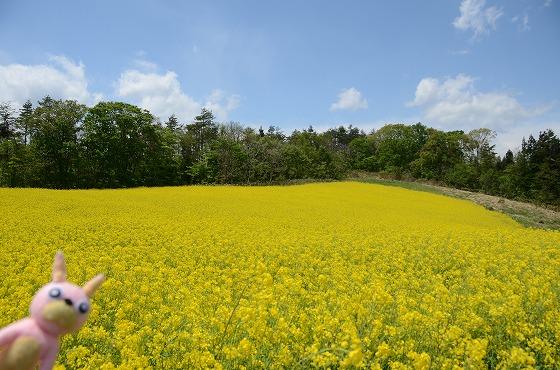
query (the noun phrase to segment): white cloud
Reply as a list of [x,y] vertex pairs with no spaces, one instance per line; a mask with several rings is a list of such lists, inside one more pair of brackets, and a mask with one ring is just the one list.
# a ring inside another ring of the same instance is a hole
[[368,104],[366,99],[362,96],[361,92],[356,89],[352,87],[353,88],[343,89],[338,95],[338,101],[332,104],[330,108],[331,111],[342,110],[349,110],[353,111],[368,108]]
[[511,22],[513,23],[517,23],[520,22],[520,28],[522,31],[526,31],[530,30],[529,21],[529,17],[528,13],[525,13],[522,18],[519,16],[515,16],[511,18]]
[[451,54],[456,55],[466,55],[470,53],[470,50],[468,49],[461,49],[459,50],[455,50],[451,52]]
[[474,86],[474,79],[468,75],[460,74],[453,78],[447,78],[442,81],[430,77],[422,79],[417,86],[414,100],[407,105],[422,107],[424,111],[424,118],[447,128],[455,128],[466,129],[480,127],[487,127],[496,129],[515,125],[527,119],[542,114],[548,109],[547,107],[529,108],[525,107],[512,95],[506,92],[478,92]]
[[117,83],[116,94],[120,97],[130,99],[135,103],[148,110],[163,120],[174,114],[181,120],[191,120],[195,115],[199,113],[201,106],[191,97],[183,93],[175,72],[169,71],[164,74],[151,73],[147,73],[136,70],[126,70],[120,77]]
[[134,66],[140,70],[153,72],[157,70],[157,65],[154,63],[141,58],[138,58],[133,61]]
[[146,109],[163,120],[174,114],[183,122],[191,121],[195,116],[199,114],[202,106],[212,110],[218,120],[226,120],[229,113],[238,107],[240,98],[236,95],[227,96],[220,90],[214,90],[205,103],[198,102],[190,96],[184,93],[176,73],[171,71],[161,74],[154,72],[144,72],[137,70],[128,70],[122,73],[116,85],[116,96],[128,99]]
[[88,104],[93,104],[103,99],[103,95],[99,93],[93,93],[88,90],[88,82],[85,75],[85,67],[82,62],[78,64],[63,56],[50,56],[48,64],[31,65],[15,64],[0,65],[0,101],[10,101],[17,105],[21,105],[28,99],[34,102],[48,95],[55,98],[76,100],[81,103]]
[[528,14],[525,14],[523,18],[522,27],[523,30],[528,30],[530,29],[529,24],[529,18]]
[[499,133],[497,149],[513,148],[520,143],[522,137],[552,127],[547,127],[537,119],[549,110],[552,106],[527,107],[522,104],[510,93],[497,91],[485,92],[478,91],[474,85],[475,79],[469,75],[460,74],[453,78],[447,78],[442,80],[430,77],[422,79],[417,86],[414,100],[406,105],[413,107],[420,107],[423,111],[423,120],[426,125],[448,130],[460,129],[466,131],[476,128],[485,127],[495,130]]
[[497,20],[503,15],[502,9],[495,6],[487,7],[485,9],[485,0],[463,0],[460,5],[460,16],[454,19],[453,25],[457,28],[464,31],[471,30],[474,32],[474,37],[477,38],[483,35],[489,33],[490,29],[495,29]]
[[543,121],[529,121],[522,123],[518,126],[509,128],[510,129],[498,131],[498,135],[495,141],[495,149],[498,154],[502,156],[506,153],[508,149],[516,152],[520,150],[522,138],[528,139],[529,135],[533,135],[533,137],[538,138],[539,133],[548,129],[552,129],[556,134],[560,133],[560,121],[553,121],[545,120]]
[[239,106],[240,102],[240,98],[238,95],[234,95],[226,96],[224,92],[219,89],[215,89],[209,96],[204,106],[205,107],[213,112],[213,113],[218,120],[226,120],[230,111],[235,110]]

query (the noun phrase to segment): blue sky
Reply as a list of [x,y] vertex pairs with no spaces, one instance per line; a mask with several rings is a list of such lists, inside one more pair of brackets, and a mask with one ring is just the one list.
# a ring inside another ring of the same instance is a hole
[[414,123],[420,121],[431,127],[468,130],[484,126],[498,131],[497,149],[515,148],[523,137],[549,127],[560,134],[560,0],[498,0],[348,1],[167,1],[163,0],[111,1],[60,0],[56,1],[2,0],[0,4],[0,100],[20,104],[28,97],[35,101],[45,95],[78,100],[90,105],[100,100],[122,100],[145,107],[163,119],[175,112],[185,123],[204,106],[212,109],[220,120],[232,120],[254,126],[278,125],[286,131],[311,125],[320,129],[349,123],[367,130],[392,122]]

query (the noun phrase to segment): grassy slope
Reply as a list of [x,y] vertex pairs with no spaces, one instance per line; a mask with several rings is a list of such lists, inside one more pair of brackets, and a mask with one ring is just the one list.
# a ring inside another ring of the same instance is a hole
[[533,204],[510,200],[505,198],[451,188],[416,182],[401,181],[376,177],[372,175],[352,178],[352,180],[389,186],[394,186],[404,188],[411,190],[427,192],[445,195],[469,200],[481,205],[490,210],[501,212],[508,215],[512,218],[526,227],[530,227],[546,229],[560,230],[560,212],[555,211],[539,207]]

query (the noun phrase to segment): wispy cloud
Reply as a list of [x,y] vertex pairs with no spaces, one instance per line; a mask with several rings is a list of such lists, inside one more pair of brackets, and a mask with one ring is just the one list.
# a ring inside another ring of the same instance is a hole
[[514,23],[519,24],[520,30],[525,31],[526,31],[530,30],[529,21],[529,17],[528,13],[525,13],[522,17],[518,15],[511,18],[511,22]]
[[503,14],[503,10],[495,6],[485,7],[486,3],[485,0],[463,0],[460,5],[460,16],[454,19],[453,25],[458,29],[465,31],[472,30],[474,38],[478,38],[485,34],[488,34],[492,30],[496,29],[496,22]]
[[461,50],[457,50],[451,51],[451,54],[456,55],[466,55],[470,53],[470,50],[468,49],[459,49]]
[[141,70],[150,71],[156,71],[158,66],[154,63],[143,59],[136,59],[133,61],[133,65],[137,68]]
[[235,94],[231,95],[227,95],[223,90],[219,89],[214,89],[208,97],[204,105],[207,109],[211,110],[218,119],[222,120],[226,120],[230,112],[238,108],[240,104],[241,100],[240,96]]
[[523,18],[522,25],[522,29],[524,30],[528,30],[530,29],[529,24],[529,18],[528,14],[525,14]]

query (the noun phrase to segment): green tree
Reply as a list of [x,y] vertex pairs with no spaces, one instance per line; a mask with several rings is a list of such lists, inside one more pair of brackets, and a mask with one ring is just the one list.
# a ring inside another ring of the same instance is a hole
[[187,126],[187,130],[192,136],[194,140],[194,145],[192,148],[192,156],[196,162],[203,156],[205,150],[209,148],[211,141],[217,138],[218,128],[215,122],[213,113],[205,108],[202,107],[201,114],[195,117],[193,124]]
[[[414,176],[428,179],[443,180],[447,172],[454,168],[458,164],[464,163],[464,150],[466,137],[462,131],[443,132],[435,129],[430,129],[428,139],[420,151],[418,157],[412,165]],[[462,178],[465,176],[455,173],[453,178]],[[457,167],[457,172],[465,167]]]
[[546,130],[539,133],[539,137],[535,144],[529,159],[530,167],[534,174],[534,181],[531,186],[532,194],[536,199],[542,202],[552,204],[560,204],[560,139],[556,136],[552,130]]
[[302,146],[290,143],[288,143],[282,147],[281,155],[285,165],[285,179],[303,179],[312,178],[313,174],[312,170],[314,166],[313,159],[308,156],[309,151],[304,149]]
[[33,115],[33,106],[30,100],[27,100],[23,105],[20,111],[19,116],[17,120],[17,125],[21,134],[23,139],[23,143],[27,145],[29,142],[29,138],[31,134],[32,123]]
[[222,138],[224,137],[235,142],[241,142],[244,140],[246,132],[244,127],[238,122],[229,121],[231,122],[218,125],[218,137]]
[[419,122],[417,124],[410,126],[402,124],[392,124],[386,125],[376,131],[374,135],[377,150],[376,157],[380,170],[387,170],[399,175],[410,168],[410,163],[417,158],[419,152],[426,142],[428,135],[427,128]]
[[307,173],[306,178],[314,178],[318,179],[329,178],[340,178],[344,176],[346,172],[346,168],[343,156],[343,154],[332,147],[329,136],[317,134],[310,125],[309,129],[300,132],[296,130],[292,134],[289,139],[289,143],[299,148],[299,150],[291,151],[288,170],[291,176],[299,171],[293,171],[291,166],[294,165],[294,160],[291,156],[296,154],[301,157],[303,161],[309,161],[310,165],[305,172]]
[[12,187],[25,185],[25,163],[26,151],[21,142],[18,134],[16,130],[16,122],[15,113],[10,103],[0,103],[0,186],[8,186]]
[[15,126],[16,120],[14,110],[9,102],[5,102],[0,104],[0,139],[9,139],[13,138],[16,134]]
[[33,128],[31,139],[31,150],[38,172],[36,178],[39,183],[34,185],[58,188],[68,188],[77,186],[78,160],[79,149],[78,144],[78,132],[84,116],[87,111],[87,107],[74,101],[68,100],[55,100],[47,96],[39,102],[32,115],[31,122]]
[[143,152],[143,156],[140,165],[140,173],[138,182],[148,186],[175,185],[180,183],[179,168],[180,170],[180,149],[177,136],[175,131],[167,127],[163,127],[153,124],[143,127],[141,139],[145,148]]
[[280,139],[278,135],[269,135],[261,136],[253,133],[245,136],[244,144],[248,158],[248,166],[247,181],[254,182],[264,182],[281,181],[285,179],[286,166],[282,151],[285,145],[284,141]]
[[[179,139],[181,155],[181,162],[180,169],[182,180],[189,183],[206,177],[206,167],[204,167],[203,161],[205,154],[210,148],[211,143],[217,138],[219,129],[217,125],[214,121],[214,117],[211,111],[203,107],[200,115],[196,116],[193,123],[186,125],[184,129],[179,134]],[[191,168],[198,163],[197,168]]]
[[331,129],[327,130],[323,135],[332,143],[332,147],[338,150],[343,150],[347,149],[350,143],[355,139],[365,137],[365,133],[357,128],[349,124],[348,128],[341,126]]
[[158,137],[154,122],[154,117],[147,111],[126,103],[112,102],[101,102],[89,110],[84,120],[82,144],[83,158],[83,168],[88,171],[84,174],[85,183],[89,186],[102,187],[122,187],[143,185],[145,181],[144,177],[148,167],[147,155],[157,153],[159,148]]
[[474,175],[477,179],[477,182],[471,185],[472,188],[479,188],[488,193],[493,194],[498,192],[498,179],[499,175],[497,169],[499,160],[494,150],[494,146],[492,142],[496,137],[496,132],[486,128],[471,130],[466,136],[466,141],[465,156],[469,166],[473,168]]
[[28,166],[31,162],[29,160],[27,147],[13,139],[0,139],[0,186],[17,187],[23,187],[28,185]]
[[496,132],[486,128],[478,128],[470,131],[466,136],[468,143],[467,149],[469,158],[471,160],[477,165],[485,166],[486,165],[494,166],[495,154],[492,142],[496,137]]
[[172,131],[176,131],[179,127],[179,122],[177,118],[173,113],[168,119],[165,124],[165,125],[168,129]]
[[375,157],[376,153],[376,143],[374,138],[371,136],[358,137],[354,138],[349,144],[348,160],[351,168],[354,169],[366,171],[378,171],[378,164]]
[[210,182],[221,183],[240,183],[246,181],[247,175],[248,155],[241,143],[230,139],[226,137],[220,137],[212,142],[210,150],[205,155],[204,161],[207,168],[206,176],[206,180]]
[[498,158],[497,165],[497,169],[501,171],[504,171],[507,167],[512,165],[514,162],[514,155],[512,151],[508,149],[506,153],[503,158]]

